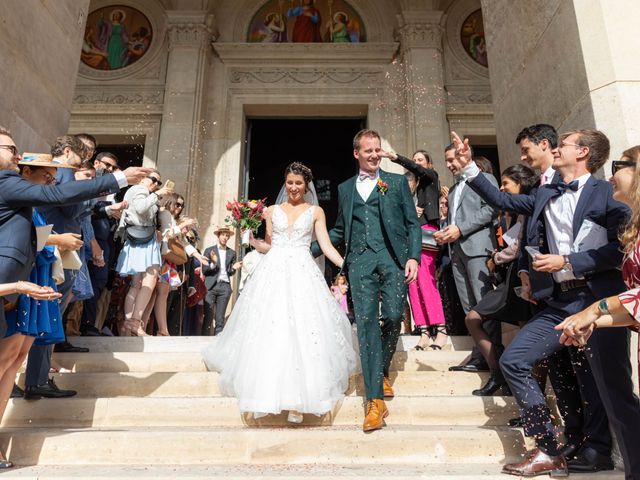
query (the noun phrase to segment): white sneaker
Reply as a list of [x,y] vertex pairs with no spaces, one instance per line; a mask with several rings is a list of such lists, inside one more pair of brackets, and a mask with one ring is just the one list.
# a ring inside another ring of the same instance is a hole
[[288,418],[287,416],[287,421],[291,423],[301,424],[303,421],[303,414],[300,413],[295,411],[289,411]]

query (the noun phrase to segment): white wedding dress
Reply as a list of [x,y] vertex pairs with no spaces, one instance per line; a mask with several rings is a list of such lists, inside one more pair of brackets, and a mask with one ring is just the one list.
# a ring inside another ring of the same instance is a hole
[[211,344],[202,352],[208,369],[220,372],[219,384],[224,395],[237,397],[241,412],[252,412],[256,417],[288,410],[320,415],[330,411],[336,402],[342,399],[348,386],[350,376],[354,374],[359,364],[350,323],[328,288],[324,278],[310,253],[313,225],[313,206],[300,215],[290,227],[284,211],[277,205],[272,214],[273,230],[271,248],[258,265],[239,296],[222,334],[213,338]]

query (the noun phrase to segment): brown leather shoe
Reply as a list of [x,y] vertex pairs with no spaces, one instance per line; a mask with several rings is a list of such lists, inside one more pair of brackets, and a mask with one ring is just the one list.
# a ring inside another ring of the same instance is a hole
[[391,385],[390,381],[388,377],[383,377],[383,394],[385,399],[389,399],[394,397],[394,391]]
[[368,432],[380,429],[386,425],[384,420],[389,414],[383,399],[374,399],[366,402],[366,414],[363,425],[363,431]]
[[504,465],[502,472],[507,474],[524,476],[525,477],[531,477],[539,475],[548,474],[552,477],[567,477],[569,474],[565,459],[561,455],[555,456],[550,456],[536,448],[531,454],[526,456],[524,461],[520,463],[513,463]]

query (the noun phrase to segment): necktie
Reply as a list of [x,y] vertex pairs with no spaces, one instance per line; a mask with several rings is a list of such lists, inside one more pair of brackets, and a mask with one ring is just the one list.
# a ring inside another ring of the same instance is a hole
[[364,170],[360,170],[359,173],[359,180],[363,181],[367,179],[375,180],[377,177],[377,171],[372,173],[363,171]]
[[565,193],[567,189],[574,191],[577,191],[579,187],[579,182],[575,180],[567,184],[563,181],[561,181],[554,185],[556,189],[561,195]]

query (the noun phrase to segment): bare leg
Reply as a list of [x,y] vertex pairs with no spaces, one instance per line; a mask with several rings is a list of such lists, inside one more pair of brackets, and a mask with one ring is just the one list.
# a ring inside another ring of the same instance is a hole
[[153,291],[152,295],[149,302],[146,307],[142,319],[142,329],[149,333],[151,336],[153,333],[153,321],[150,325],[151,314],[154,310],[155,303],[157,295],[157,286]]
[[160,336],[169,336],[167,324],[167,305],[168,295],[170,291],[170,287],[168,283],[162,282],[158,282],[156,286],[156,296],[154,310],[155,317],[158,328],[157,335]]
[[482,327],[483,319],[478,313],[472,310],[466,315],[465,322],[467,327],[478,349],[487,362],[488,365],[491,371],[497,371],[499,368],[496,350],[488,335]]

